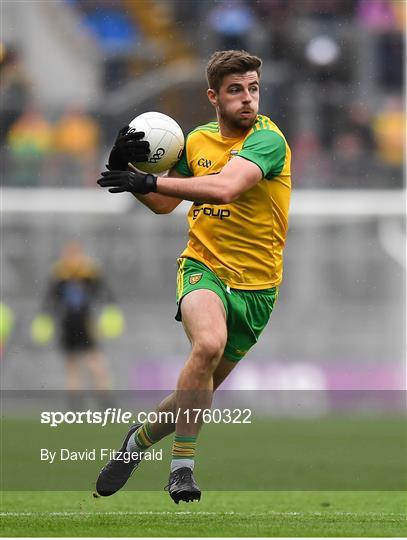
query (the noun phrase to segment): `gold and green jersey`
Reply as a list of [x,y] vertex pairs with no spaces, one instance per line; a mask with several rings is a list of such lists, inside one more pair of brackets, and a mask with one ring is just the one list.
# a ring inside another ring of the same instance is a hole
[[255,123],[250,131],[242,137],[230,138],[222,136],[217,122],[212,122],[196,128],[187,137],[183,154],[175,169],[184,176],[200,176],[219,173],[231,158],[239,156],[258,165],[263,175],[262,179],[253,187],[229,204],[222,205],[193,203],[188,213],[189,231],[189,241],[181,257],[188,257],[203,262],[227,285],[235,289],[259,290],[274,287],[282,281],[283,251],[288,225],[288,215],[291,187],[290,159],[291,155],[290,149],[281,131],[269,118],[259,114]]

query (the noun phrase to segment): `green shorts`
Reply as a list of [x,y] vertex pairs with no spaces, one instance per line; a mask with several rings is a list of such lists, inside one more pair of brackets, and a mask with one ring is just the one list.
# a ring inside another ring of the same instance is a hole
[[229,289],[209,268],[199,261],[187,258],[179,258],[178,263],[177,290],[177,299],[178,309],[175,319],[181,322],[181,311],[180,307],[183,297],[194,290],[207,289],[216,293],[222,301],[226,312],[228,337],[224,352],[225,357],[236,362],[240,360],[258,340],[269,319],[278,295],[278,287],[261,290],[251,290]]

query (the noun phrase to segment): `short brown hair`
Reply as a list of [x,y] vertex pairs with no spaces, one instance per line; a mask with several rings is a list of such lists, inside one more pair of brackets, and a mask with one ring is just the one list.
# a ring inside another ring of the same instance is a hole
[[227,75],[237,73],[241,74],[250,71],[256,71],[260,78],[262,61],[259,57],[254,56],[243,50],[228,50],[226,51],[216,51],[210,58],[207,65],[206,71],[209,87],[217,92],[219,91],[223,78]]

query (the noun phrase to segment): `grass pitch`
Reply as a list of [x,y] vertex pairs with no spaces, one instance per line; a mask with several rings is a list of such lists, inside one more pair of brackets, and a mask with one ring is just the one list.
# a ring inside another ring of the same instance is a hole
[[[229,491],[233,492],[270,491],[401,491],[407,488],[407,425],[403,417],[364,418],[360,417],[320,417],[300,419],[290,418],[281,419],[259,418],[250,425],[210,424],[204,426],[200,435],[197,453],[197,480],[203,491]],[[54,463],[40,460],[41,447],[57,451],[63,448],[78,450],[107,447],[118,448],[129,426],[118,425],[102,428],[96,425],[69,425],[57,428],[51,428],[33,419],[7,419],[2,421],[1,462],[1,486],[4,491],[92,491],[97,476],[106,459],[63,461],[56,459]],[[163,460],[144,462],[129,483],[128,488],[139,491],[160,491],[168,477],[168,469],[171,458],[172,437],[168,437],[153,447],[163,449]]]
[[[163,488],[168,477],[171,437],[164,442],[165,459],[161,462],[143,463],[123,490],[111,497],[94,499],[92,493],[101,462],[40,463],[39,447],[85,447],[111,445],[117,447],[123,436],[123,426],[115,426],[109,431],[71,425],[63,429],[53,429],[38,425],[38,421],[9,419],[3,422],[1,464],[3,491],[0,510],[1,536],[32,537],[194,537],[403,537],[407,536],[406,453],[406,418],[346,418],[329,417],[312,419],[260,419],[249,426],[207,425],[200,438],[196,476],[203,493],[201,502],[175,505]],[[221,441],[214,449],[214,441]]]
[[165,492],[133,492],[125,491],[105,499],[93,499],[91,492],[8,492],[3,494],[1,508],[1,536],[19,536],[38,537],[42,536],[73,537],[87,536],[100,537],[202,536],[241,537],[249,536],[300,537],[312,536],[317,537],[347,536],[358,537],[407,537],[407,498],[405,493],[399,492],[205,492],[200,503],[175,505]]

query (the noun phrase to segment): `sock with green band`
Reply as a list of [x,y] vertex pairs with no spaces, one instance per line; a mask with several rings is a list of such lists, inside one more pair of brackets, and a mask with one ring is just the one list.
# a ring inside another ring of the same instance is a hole
[[133,436],[129,440],[127,444],[127,451],[132,452],[138,452],[143,451],[147,449],[151,446],[157,441],[153,439],[148,422],[146,422],[141,426],[140,426]]
[[177,469],[183,467],[188,467],[194,470],[195,456],[195,451],[197,436],[189,436],[175,435],[174,441],[172,449],[172,455],[171,470],[172,472]]
[[134,440],[138,447],[142,449],[147,449],[156,442],[152,436],[150,427],[148,422],[145,422],[136,432],[134,436]]

